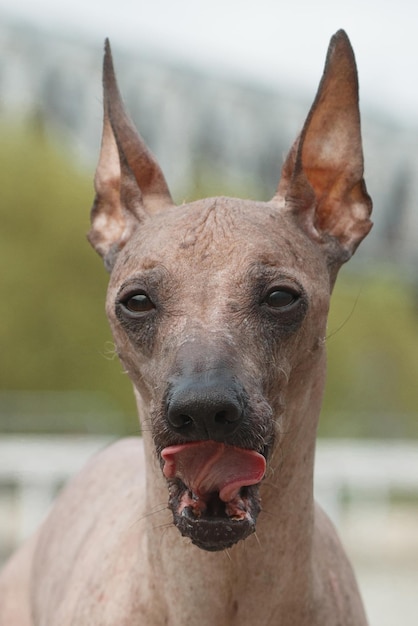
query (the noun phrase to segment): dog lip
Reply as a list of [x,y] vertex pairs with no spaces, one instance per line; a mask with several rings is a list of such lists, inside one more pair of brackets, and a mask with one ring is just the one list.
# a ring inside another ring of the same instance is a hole
[[207,551],[219,551],[229,548],[240,540],[244,540],[255,531],[257,517],[260,510],[260,504],[257,485],[242,488],[238,494],[230,501],[226,503],[222,501],[217,493],[206,494],[202,497],[193,494],[179,478],[169,479],[169,490],[170,494],[169,507],[172,511],[174,524],[183,536],[189,538],[194,545]]
[[255,532],[255,520],[251,517],[246,517],[240,520],[217,518],[202,518],[196,519],[190,509],[186,508],[183,512],[176,525],[184,537],[190,538],[193,544],[202,549],[208,551],[220,551],[231,547],[240,540],[244,540],[251,534]]

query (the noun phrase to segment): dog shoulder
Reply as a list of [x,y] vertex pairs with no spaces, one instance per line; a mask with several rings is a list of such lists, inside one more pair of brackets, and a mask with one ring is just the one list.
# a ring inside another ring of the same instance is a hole
[[11,557],[0,574],[0,626],[34,626],[31,618],[30,597],[30,577],[34,551],[38,537],[34,535],[22,545],[20,549]]
[[71,535],[88,533],[94,527],[96,535],[104,525],[108,524],[118,510],[118,519],[129,517],[133,502],[140,502],[142,498],[144,461],[142,439],[133,437],[120,440],[108,446],[94,455],[79,473],[74,476],[64,488],[58,497],[45,521],[41,530],[40,543],[43,534],[48,533],[48,544],[51,544],[56,528],[59,536],[66,527]]
[[[129,596],[130,585],[119,585],[120,571],[130,571],[129,565],[133,554],[140,554],[144,530],[141,524],[145,505],[143,445],[140,438],[130,438],[116,442],[95,455],[62,491],[40,530],[33,561],[32,592],[34,603],[35,623],[71,623],[74,616],[83,624],[84,614],[96,615],[105,597],[109,596],[109,588],[115,587],[113,592],[116,599],[120,589],[125,589]],[[111,602],[105,609],[111,612]]]
[[346,555],[334,525],[323,510],[317,505],[315,511],[315,537],[313,546],[314,554],[317,605],[320,609],[322,624],[335,624],[335,615],[339,616],[338,624],[342,626],[367,626],[367,620],[355,577],[352,567]]

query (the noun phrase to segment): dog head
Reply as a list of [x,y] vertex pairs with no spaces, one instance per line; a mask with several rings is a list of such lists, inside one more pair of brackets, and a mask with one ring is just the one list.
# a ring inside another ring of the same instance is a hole
[[285,162],[276,193],[270,203],[220,197],[175,206],[162,171],[125,112],[117,86],[108,43],[104,63],[104,121],[102,147],[95,179],[96,195],[89,238],[110,272],[107,311],[119,355],[146,407],[155,449],[168,485],[174,520],[181,532],[207,551],[223,549],[252,533],[260,506],[258,491],[273,449],[294,418],[296,404],[299,414],[319,412],[325,365],[324,339],[329,297],[340,265],[348,260],[370,228],[371,202],[364,185],[356,65],[346,33],[339,31],[331,40],[322,80],[310,113]]

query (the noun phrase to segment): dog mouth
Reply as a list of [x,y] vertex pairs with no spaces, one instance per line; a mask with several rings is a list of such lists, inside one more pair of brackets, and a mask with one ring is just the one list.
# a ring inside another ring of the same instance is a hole
[[219,551],[230,547],[254,532],[258,514],[260,510],[259,485],[265,474],[266,464],[265,456],[257,452],[214,441],[201,441],[166,447],[162,451],[163,473],[169,483],[169,507],[173,514],[174,522],[182,535],[191,539],[192,543],[207,551]]

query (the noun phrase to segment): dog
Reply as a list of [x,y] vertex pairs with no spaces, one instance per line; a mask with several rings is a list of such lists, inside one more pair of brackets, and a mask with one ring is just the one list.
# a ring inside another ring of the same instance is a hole
[[121,102],[108,41],[104,61],[104,119],[102,145],[95,178],[96,195],[89,238],[110,273],[106,307],[118,354],[133,383],[142,425],[142,438],[123,439],[96,455],[62,492],[43,525],[9,561],[0,579],[0,626],[183,626],[187,624],[203,626],[365,626],[366,619],[355,578],[333,526],[313,500],[313,475],[316,428],[322,400],[326,366],[325,337],[330,295],[340,266],[347,261],[370,230],[371,201],[364,182],[356,64],[347,34],[339,30],[331,40],[319,90],[301,132],[284,162],[281,178],[272,201],[264,202],[218,197],[175,206],[159,164],[136,131]]

